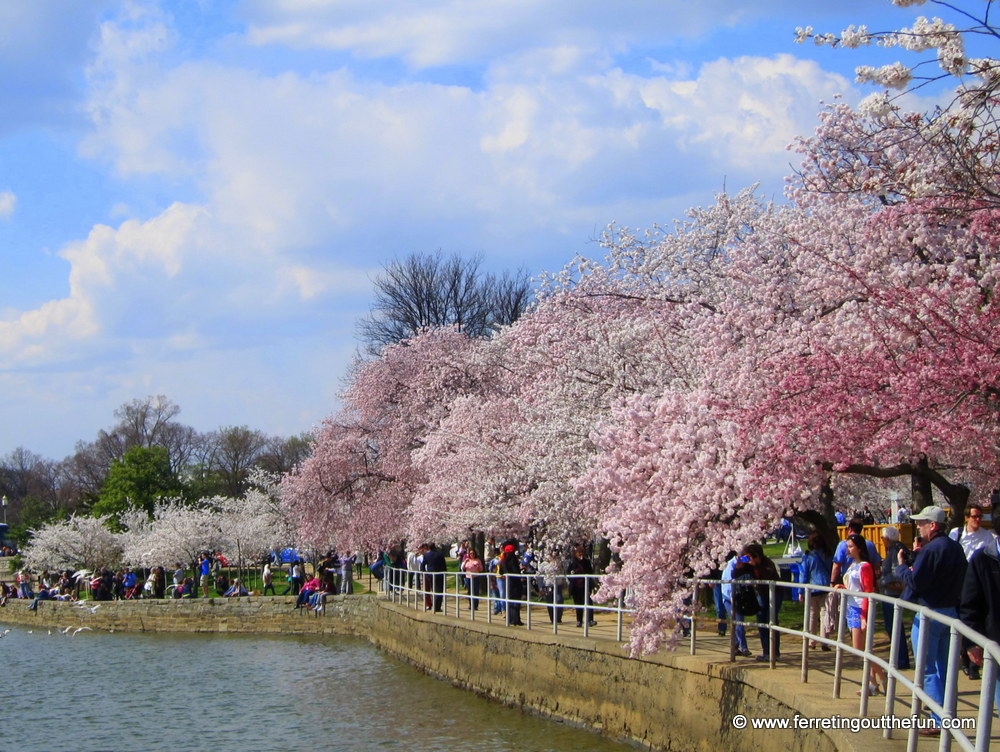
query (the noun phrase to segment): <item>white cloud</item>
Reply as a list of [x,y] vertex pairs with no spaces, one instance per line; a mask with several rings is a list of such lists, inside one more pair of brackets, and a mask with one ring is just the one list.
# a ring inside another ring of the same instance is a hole
[[[779,187],[789,158],[784,148],[793,135],[811,130],[818,100],[851,88],[847,81],[788,55],[720,58],[704,64],[669,61],[671,49],[655,48],[660,64],[618,68],[616,53],[732,20],[729,0],[693,4],[645,0],[627,6],[551,0],[430,0],[418,3],[401,0],[248,0],[242,4],[253,43],[272,45],[263,57],[235,33],[225,40],[228,55],[190,56],[187,41],[151,3],[129,4],[126,18],[104,20],[87,75],[90,130],[80,151],[138,191],[107,200],[113,224],[96,224],[85,237],[64,244],[58,256],[68,264],[68,292],[60,290],[34,310],[5,312],[0,323],[0,382],[21,390],[24,368],[64,370],[72,397],[105,404],[105,416],[125,400],[151,393],[168,393],[209,427],[246,422],[291,432],[324,416],[355,346],[354,319],[368,307],[371,273],[392,256],[418,251],[481,252],[496,266],[528,265],[530,273],[561,266],[612,220],[635,227],[668,221],[723,186],[762,181]],[[282,45],[340,50],[350,55],[306,56],[308,71],[276,64]],[[404,69],[449,64],[475,65],[472,75],[434,84]],[[350,57],[394,57],[377,75],[349,64]],[[51,396],[64,389],[54,377],[45,382]]]
[[406,0],[387,0],[374,4],[367,0],[248,0],[243,5],[251,43],[348,51],[362,57],[399,57],[416,67],[482,62],[530,47],[548,47],[568,44],[593,48],[623,49],[633,44],[662,43],[668,39],[699,34],[710,26],[732,24],[756,12],[753,6],[720,0],[706,0],[696,3],[673,0],[633,0],[628,3],[611,3],[588,0],[426,0],[416,3]]
[[[4,341],[25,346],[60,323],[69,331],[123,338],[140,329],[177,342],[211,342],[210,327],[279,310],[280,304],[319,305],[344,292],[366,293],[365,270],[387,256],[442,247],[448,250],[530,253],[531,244],[549,245],[562,234],[578,247],[559,251],[557,267],[609,220],[642,225],[670,219],[656,210],[703,190],[706,197],[728,177],[733,186],[770,178],[776,185],[786,170],[788,141],[814,123],[816,100],[850,88],[844,79],[791,56],[722,58],[702,66],[692,78],[680,79],[655,70],[643,76],[614,68],[604,54],[568,44],[510,54],[488,68],[479,89],[404,81],[391,85],[364,80],[345,70],[307,75],[288,72],[270,75],[215,63],[193,61],[171,66],[158,59],[174,37],[156,14],[148,26],[103,27],[102,63],[94,68],[94,124],[88,152],[112,160],[120,172],[178,180],[195,176],[204,199],[199,203],[175,204],[146,221],[128,220],[116,228],[97,226],[86,240],[68,245],[61,254],[71,265],[69,297],[8,326]],[[527,4],[512,2],[509,6],[530,15]],[[213,323],[193,325],[193,307],[202,319]]]
[[9,190],[7,191],[0,192],[0,219],[6,219],[12,216],[16,208],[17,198],[15,194]]
[[750,57],[717,60],[704,65],[696,78],[690,80],[650,79],[639,82],[632,78],[622,84],[628,87],[636,86],[645,105],[659,113],[665,126],[678,134],[678,146],[689,152],[699,151],[716,163],[748,172],[771,173],[783,164],[779,157],[795,136],[809,133],[815,121],[820,100],[831,101],[840,93],[854,98],[852,86],[841,76],[823,71],[817,64],[785,55],[770,58]]

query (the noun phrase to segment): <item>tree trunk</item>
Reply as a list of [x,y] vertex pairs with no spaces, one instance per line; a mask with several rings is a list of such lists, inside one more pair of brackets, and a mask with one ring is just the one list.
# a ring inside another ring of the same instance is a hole
[[914,511],[918,511],[927,506],[933,505],[933,487],[930,479],[926,474],[928,467],[928,463],[926,457],[922,457],[918,462],[917,467],[920,472],[911,475],[911,506]]

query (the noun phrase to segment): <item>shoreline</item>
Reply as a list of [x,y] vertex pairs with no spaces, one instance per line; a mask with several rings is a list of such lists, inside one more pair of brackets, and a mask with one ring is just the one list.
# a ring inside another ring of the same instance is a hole
[[800,683],[794,666],[775,670],[672,651],[634,659],[615,641],[572,634],[531,631],[415,611],[393,604],[375,593],[329,596],[323,614],[295,610],[292,596],[89,602],[85,610],[78,602],[42,601],[37,612],[28,611],[29,600],[10,601],[0,612],[0,623],[21,627],[59,628],[86,626],[95,631],[269,634],[327,636],[353,634],[424,672],[485,697],[551,719],[588,728],[608,738],[653,751],[670,749],[743,752],[878,752],[904,749],[906,740],[885,740],[876,732],[735,729],[730,719],[738,712],[752,717],[827,717],[838,707],[846,718],[857,702],[830,699],[828,687]]

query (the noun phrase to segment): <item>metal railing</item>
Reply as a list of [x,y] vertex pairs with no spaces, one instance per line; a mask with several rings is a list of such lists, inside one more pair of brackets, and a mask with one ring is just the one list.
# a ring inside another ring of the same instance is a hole
[[[561,620],[568,614],[575,617],[587,637],[597,615],[609,614],[614,617],[616,640],[623,641],[625,633],[624,617],[633,612],[624,605],[625,593],[621,594],[614,605],[593,601],[592,596],[604,575],[558,575],[558,579],[567,581],[571,596],[569,601],[564,599],[560,588],[551,587],[551,600],[530,597],[533,585],[550,578],[539,574],[509,574],[448,572],[430,573],[387,567],[381,583],[383,589],[393,601],[415,608],[421,607],[460,618],[512,625],[510,604],[518,608],[528,630],[538,627],[536,616],[543,612],[554,635],[565,628]],[[507,584],[513,580],[523,581],[524,598],[512,599],[507,596]],[[572,595],[575,589],[578,595],[575,599]],[[485,605],[483,614],[478,610]]]
[[[832,678],[832,698],[840,699],[848,655],[862,659],[858,717],[869,716],[869,671],[873,664],[886,672],[884,716],[894,716],[895,706],[906,702],[899,689],[910,691],[908,712],[899,718],[908,725],[907,752],[915,752],[921,723],[912,721],[926,708],[942,719],[939,750],[947,752],[954,743],[967,752],[989,751],[995,693],[1000,672],[1000,645],[955,619],[925,607],[885,595],[783,581],[725,580],[700,579],[692,581],[696,605],[700,589],[727,584],[766,587],[768,611],[762,621],[735,620],[731,611],[727,614],[730,660],[736,660],[735,625],[767,630],[771,668],[776,668],[778,633],[801,639],[801,682],[810,681],[810,643],[820,643],[835,651]],[[511,616],[519,614],[528,631],[541,625],[555,634],[566,630],[559,616],[574,615],[587,637],[594,622],[593,615],[613,618],[615,641],[623,642],[633,613],[626,592],[611,601],[593,602],[591,595],[605,575],[582,575],[508,574],[447,572],[429,573],[386,567],[381,587],[391,600],[415,609],[434,611],[456,618],[506,624],[516,623]],[[963,639],[966,646],[979,646],[983,652],[983,667],[975,718],[958,716],[958,671]],[[931,622],[941,625],[948,632],[949,658],[944,683],[943,702],[936,702],[924,689]],[[808,632],[814,594],[835,593],[839,607],[835,639]],[[847,598],[867,598],[870,615],[863,648],[857,649],[845,642]],[[782,626],[777,619],[778,589],[803,592],[803,629]],[[874,652],[875,603],[888,603],[893,614],[888,658]],[[912,618],[921,619],[915,648],[913,670],[897,668],[904,645],[903,622]],[[699,633],[695,609],[682,618],[691,655],[697,654]],[[508,582],[523,580],[525,597],[512,599],[505,593]],[[569,584],[578,597],[568,602],[552,581]],[[549,595],[531,598],[533,583]],[[894,738],[891,726],[883,730],[884,739]]]

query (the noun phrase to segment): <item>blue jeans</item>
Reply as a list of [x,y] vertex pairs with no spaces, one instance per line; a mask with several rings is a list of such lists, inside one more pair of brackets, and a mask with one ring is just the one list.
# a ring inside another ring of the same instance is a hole
[[[756,617],[758,625],[767,625],[770,619],[769,595],[762,595],[758,592],[759,611]],[[764,656],[770,656],[770,628],[766,626],[758,626],[758,632]],[[783,592],[781,588],[775,588],[775,619],[781,608]],[[780,657],[780,632],[775,631],[775,658]]]
[[494,614],[499,614],[505,611],[506,605],[505,583],[502,577],[496,577],[494,580],[497,600],[494,603]]
[[[945,685],[950,648],[950,630],[946,625],[928,620],[927,654],[925,663],[923,689],[938,705],[943,703]],[[915,656],[917,652],[921,623],[925,621],[923,616],[918,615],[914,620],[911,636]],[[957,617],[957,609],[953,608],[935,609],[940,615],[952,617]],[[941,718],[933,711],[931,715],[939,726]]]
[[[734,632],[737,650],[744,652],[748,652],[748,648],[745,633],[745,626],[741,624],[734,624]],[[731,599],[723,597],[724,603],[724,607],[727,613],[732,613],[734,621],[743,621],[743,615],[737,612],[734,608]]]
[[718,635],[725,636],[727,629],[727,615],[728,613],[723,594],[721,585],[717,585],[712,588],[714,604],[716,610],[718,623]]
[[[897,657],[898,667],[901,671],[910,669],[910,665],[909,650],[907,645],[905,639],[901,639],[897,651]],[[893,631],[893,622],[895,609],[891,603],[883,602],[881,604],[884,624],[885,624],[886,631],[891,638]],[[901,631],[901,636],[905,636],[905,632]],[[905,610],[900,616],[905,615]]]

